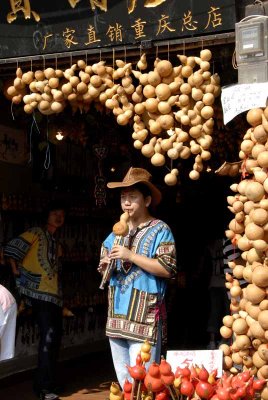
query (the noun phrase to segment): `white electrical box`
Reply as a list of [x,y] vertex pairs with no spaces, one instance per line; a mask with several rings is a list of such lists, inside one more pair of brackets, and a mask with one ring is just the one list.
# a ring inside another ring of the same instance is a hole
[[264,16],[254,16],[244,21],[242,21],[235,24],[236,44],[236,60],[238,68],[238,83],[245,83],[264,82],[268,81],[268,71],[267,67],[268,55],[268,18]]
[[241,64],[238,68],[238,83],[240,84],[268,82],[268,64],[267,60],[262,62],[251,63],[245,64]]

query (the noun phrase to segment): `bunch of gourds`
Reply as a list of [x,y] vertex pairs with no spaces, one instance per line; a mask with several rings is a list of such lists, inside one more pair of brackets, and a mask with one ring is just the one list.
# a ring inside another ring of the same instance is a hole
[[[190,178],[194,180],[198,179],[203,168],[203,161],[209,160],[211,156],[209,149],[212,142],[214,106],[215,99],[220,93],[220,80],[218,75],[210,72],[210,62],[212,55],[209,49],[200,51],[200,57],[188,57],[184,55],[178,55],[181,64],[174,67],[170,61],[155,59],[154,70],[147,73],[143,72],[147,67],[145,55],[139,64],[140,71],[131,71],[140,82],[131,98],[135,102],[134,131],[132,136],[135,140],[134,147],[141,150],[142,154],[151,159],[151,163],[155,166],[162,166],[166,164],[167,159],[173,160],[186,159],[193,155],[195,156],[193,167],[189,174]],[[165,182],[168,186],[177,184],[178,169],[174,167],[165,177]]]
[[[143,72],[148,68],[146,55],[142,54],[136,66],[137,70],[132,68],[132,64],[119,59],[115,60],[114,67],[107,66],[103,60],[88,66],[84,60],[79,60],[69,68],[62,70],[49,67],[43,70],[23,72],[21,68],[17,68],[16,77],[11,85],[4,89],[4,93],[15,104],[24,103],[24,111],[29,114],[33,113],[36,108],[44,115],[60,113],[69,103],[73,111],[88,112],[92,103],[101,108],[111,110],[115,116],[118,124],[123,126],[133,121],[133,131],[134,147],[141,150],[142,154],[150,159],[154,166],[164,166],[169,160],[169,166],[178,159],[186,159],[194,155],[194,161],[193,168],[189,175],[191,179],[198,179],[203,168],[203,162],[209,160],[211,156],[209,149],[212,142],[214,106],[215,99],[220,93],[220,80],[218,75],[210,73],[211,50],[205,49],[200,52],[200,57],[178,55],[179,65],[175,66],[168,60],[161,60],[157,58],[154,63],[154,69],[148,72]],[[165,178],[166,185],[173,185],[177,184],[178,168],[172,168]]]
[[[220,346],[224,353],[224,364],[226,369],[235,372],[238,366],[251,370],[260,379],[268,379],[268,256],[268,177],[267,173],[268,163],[268,107],[249,110],[247,114],[247,120],[250,126],[243,138],[239,155],[242,161],[243,178],[240,182],[230,185],[234,195],[227,197],[230,211],[234,214],[234,218],[230,221],[229,228],[226,232],[227,237],[242,251],[241,256],[244,261],[243,263],[229,262],[229,266],[232,270],[232,274],[226,274],[226,287],[230,290],[231,302],[231,315],[226,315],[223,319],[223,325],[220,330],[221,335],[226,339],[233,338],[232,346],[224,345]],[[262,391],[261,396],[264,400],[268,400],[268,390],[267,385]],[[240,286],[241,279],[246,282],[245,288]]]

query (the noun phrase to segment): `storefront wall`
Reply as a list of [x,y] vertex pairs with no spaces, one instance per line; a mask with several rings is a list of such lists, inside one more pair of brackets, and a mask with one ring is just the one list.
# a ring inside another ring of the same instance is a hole
[[[161,41],[165,41],[165,46],[168,42],[168,51],[170,51],[171,57],[175,59],[176,56],[175,51],[176,46],[187,50],[187,46],[195,48],[196,54],[201,49],[206,41],[208,34],[212,36],[208,39],[209,43],[214,42],[216,58],[215,69],[217,66],[217,59],[219,64],[225,59],[223,67],[230,68],[232,42],[234,41],[233,30],[234,21],[229,18],[234,17],[232,13],[226,14],[226,19],[221,22],[220,26],[216,26],[217,18],[215,21],[216,15],[220,12],[208,13],[212,10],[209,1],[203,14],[203,25],[209,23],[208,18],[214,18],[215,24],[211,23],[210,30],[206,32],[201,30],[195,33],[197,36],[189,35],[183,30],[183,23],[178,29],[178,25],[167,25],[171,29],[164,28],[162,36],[149,31],[142,41],[144,46],[149,45],[149,51],[152,60],[155,56],[155,50],[150,49],[150,41],[156,39],[161,50]],[[39,32],[39,47],[24,47],[21,54],[17,53],[15,44],[7,41],[10,39],[6,36],[6,47],[3,43],[1,58],[0,62],[8,61],[7,58],[11,58],[19,56],[26,57],[20,61],[24,62],[27,58],[31,60],[30,64],[33,66],[36,61],[39,68],[40,66],[40,61],[47,67],[61,58],[60,53],[67,52],[61,62],[63,63],[73,61],[73,57],[80,55],[75,51],[81,51],[81,54],[95,58],[97,53],[99,58],[100,49],[94,49],[94,44],[86,48],[85,47],[86,40],[100,40],[95,36],[89,36],[89,31],[83,36],[81,32],[79,36],[80,42],[84,44],[80,50],[73,42],[77,42],[74,36],[70,42],[63,41],[58,34],[68,28],[67,22],[59,26],[55,23],[52,30],[48,32],[48,27],[52,27],[49,21],[48,25],[43,25],[44,31]],[[74,356],[82,351],[88,351],[99,346],[105,346],[106,342],[104,336],[104,322],[103,318],[99,321],[93,320],[93,313],[103,313],[105,302],[102,298],[99,302],[94,299],[94,292],[92,292],[93,302],[91,298],[89,303],[84,304],[87,310],[85,313],[78,312],[79,317],[75,321],[66,319],[65,324],[65,330],[66,334],[63,343],[64,352],[63,357],[69,357]],[[30,157],[30,153],[26,153],[22,166],[19,161],[17,165],[4,160],[1,164],[0,176],[1,192],[9,196],[13,195],[13,202],[19,194],[22,196],[30,190],[33,196],[43,196],[44,190],[42,186],[45,180],[46,184],[45,193],[49,193],[55,189],[56,196],[58,188],[55,188],[53,179],[50,179],[49,174],[46,172],[44,181],[41,178],[42,174],[39,175],[39,179],[36,179],[37,174],[35,168],[29,168],[28,162]],[[184,249],[183,258],[193,250],[189,244],[185,247],[185,237],[189,237],[195,225],[195,219],[199,216],[194,212],[187,220],[182,219],[185,214],[185,205],[187,200],[181,204],[178,198],[178,193],[164,189],[169,197],[160,211],[162,214],[173,227],[178,239],[178,249],[181,243],[184,245]],[[23,324],[18,336],[17,356],[14,360],[6,362],[0,366],[0,377],[18,370],[33,366],[35,362],[36,346],[35,333],[35,327],[26,319]],[[99,246],[101,238],[109,231],[109,227],[115,215],[108,215],[108,219],[104,223],[102,218],[101,227],[98,232],[97,241],[92,232],[96,232],[96,228],[99,223],[98,216],[102,213],[100,208],[93,224],[92,215],[87,215],[88,218],[86,232],[86,245],[91,247],[91,253],[96,250],[92,249]],[[135,44],[129,35],[126,44],[119,40],[117,42],[111,39],[113,36],[104,35],[104,30],[103,33],[104,46],[108,46],[103,51],[112,62],[114,53],[112,49],[113,46],[119,46],[121,54],[125,53],[124,47],[129,46],[136,55],[140,53],[140,48],[137,52],[142,40],[137,40]],[[123,170],[133,162],[133,149],[130,153],[126,148],[130,145],[131,141],[127,141],[124,143],[116,142],[108,142],[114,149],[119,143],[120,151],[119,164],[117,159],[117,172],[120,176]],[[192,204],[194,205],[195,190],[204,190],[204,186],[207,191],[203,198],[203,203],[208,207],[207,200],[211,194],[208,189],[213,181],[208,178],[205,186],[192,184],[186,184],[185,188],[181,187],[179,195],[183,197],[183,194],[185,194],[184,199],[191,199]],[[143,16],[148,19],[150,17],[155,16],[165,12],[165,4],[152,10],[144,8],[143,2],[138,2],[135,12],[128,14],[126,9],[124,12],[131,17],[131,25],[135,24],[135,18],[137,19],[139,15]],[[195,282],[190,281],[191,287],[186,291],[182,290],[176,300],[178,306],[181,299],[185,299],[186,294],[194,305],[195,300],[201,295],[201,287],[194,288]],[[17,210],[22,214],[24,209],[16,210],[16,206],[3,210],[5,223],[9,226],[8,234],[10,237],[12,233],[12,226],[14,229],[14,219],[17,219]],[[96,170],[92,169],[92,173],[83,177],[89,181],[90,190],[84,193],[80,193],[79,200],[84,196],[92,196],[90,200],[96,202],[96,198],[91,195],[94,190],[94,174]],[[184,259],[182,269],[188,269],[187,272],[190,276],[191,266],[194,270],[197,260],[193,259],[189,260]],[[115,165],[116,153],[115,151],[110,163],[106,160],[103,164],[103,168],[111,174],[111,169]],[[228,47],[223,55],[224,49],[217,48],[217,34],[220,41],[228,40],[231,44],[229,50]],[[237,16],[238,20],[243,16],[243,7],[251,2],[242,1],[244,2],[237,2],[236,7],[238,12]],[[30,20],[33,25],[30,29],[34,29],[35,17],[33,12],[37,12],[39,3],[32,1],[31,17]],[[118,8],[115,7],[110,14],[111,20],[106,21],[109,27],[113,23],[117,24],[116,17],[118,14]],[[96,261],[97,257],[96,252],[90,262],[86,261],[90,266],[90,275],[94,267],[96,269]],[[94,15],[94,20],[101,24],[101,18],[103,14],[98,9]],[[204,219],[207,212],[211,217],[211,222],[217,220],[211,213],[211,205],[204,210]],[[224,199],[224,190],[219,189],[216,195],[214,190],[214,198]],[[191,321],[186,319],[189,327],[180,338],[181,343],[189,333]],[[24,222],[26,225],[30,222],[39,220],[31,217],[27,222],[27,212],[23,217],[24,221],[20,225],[21,227]],[[72,187],[71,183],[64,188],[68,187],[68,197],[72,199]],[[193,241],[196,242],[200,236],[200,232],[193,233]],[[76,231],[66,241],[75,242]],[[8,9],[2,9],[1,17],[8,15]],[[73,10],[78,19],[81,18],[78,8]],[[220,207],[215,206],[215,217],[223,205],[221,203]],[[73,213],[72,217],[76,219],[80,216],[77,210]],[[211,225],[206,232],[213,232],[214,228],[217,229],[219,228]],[[143,160],[139,155],[138,160],[146,166],[147,160]],[[168,15],[173,23],[177,17],[176,15]],[[95,156],[92,166],[85,166],[88,168],[99,163]],[[174,332],[172,338],[174,341],[173,345],[178,346],[178,340],[175,340]],[[17,31],[14,26],[12,21],[9,26],[11,26],[13,33]],[[42,153],[37,153],[42,160],[40,170],[42,170],[43,157]],[[58,192],[58,196],[65,196],[62,188]],[[198,40],[198,35],[202,35],[204,38],[201,43]],[[183,235],[180,230],[180,226],[186,226]],[[24,132],[27,142],[27,136],[29,139],[29,124],[28,131]],[[184,9],[178,9],[179,15],[183,15]],[[227,1],[230,7],[234,7],[234,2]],[[24,26],[26,22],[19,18],[18,21]],[[226,79],[226,84],[230,83],[230,75]],[[102,206],[107,214],[107,209],[104,202]],[[4,237],[7,231],[2,233],[4,242],[7,237]],[[50,172],[56,175],[52,165]],[[49,46],[49,41],[54,35],[54,39]],[[64,48],[64,44],[69,43],[70,47]],[[86,216],[82,211],[80,217],[85,218]],[[157,177],[158,172],[155,168],[153,171]],[[175,212],[177,216],[171,215],[171,210]],[[192,290],[195,290],[195,296],[191,296]],[[192,29],[195,26],[191,24],[187,27]],[[4,24],[3,19],[0,28],[1,30]],[[227,187],[229,182],[227,182],[222,186]],[[202,241],[197,245],[202,248]],[[88,326],[84,331],[81,326]],[[76,226],[77,222],[69,222]],[[186,268],[187,261],[191,265]],[[102,312],[95,307],[100,306]],[[134,28],[132,35],[137,33]],[[156,21],[159,25],[159,18],[156,18]],[[69,272],[72,272],[71,268],[69,263]],[[85,234],[80,232],[81,238]],[[173,308],[172,312],[175,313],[177,311]],[[26,10],[21,10],[23,15]],[[196,44],[191,46],[191,41]],[[74,195],[73,200],[78,200]],[[194,11],[198,14],[198,8]],[[231,79],[235,80],[235,74]],[[92,151],[89,157],[93,157]],[[18,199],[14,202],[18,205]],[[78,320],[80,327],[76,325]],[[101,342],[95,340],[101,338]],[[204,320],[200,323],[205,325]],[[51,7],[50,2],[46,4]],[[16,126],[16,119],[13,124]],[[124,155],[124,150],[128,154]],[[66,154],[66,158],[71,155]],[[68,180],[68,175],[64,177]],[[189,190],[186,195],[185,190]],[[223,225],[223,220],[219,222]],[[94,330],[90,327],[94,325]],[[185,343],[186,347],[190,343]],[[171,7],[172,10],[177,7]],[[218,5],[214,2],[215,7]],[[162,173],[159,172],[160,178]],[[218,3],[222,6],[222,2]],[[72,183],[76,175],[74,175]],[[118,2],[117,6],[121,5]],[[137,160],[134,155],[134,160]],[[86,202],[82,201],[83,205]],[[97,207],[95,202],[94,207]],[[19,230],[17,225],[16,230]],[[70,230],[75,229],[70,227]],[[29,361],[25,362],[26,358]],[[70,165],[68,169],[70,172]],[[144,13],[148,11],[148,14]],[[78,262],[81,264],[81,260]],[[98,279],[95,277],[95,281]]]

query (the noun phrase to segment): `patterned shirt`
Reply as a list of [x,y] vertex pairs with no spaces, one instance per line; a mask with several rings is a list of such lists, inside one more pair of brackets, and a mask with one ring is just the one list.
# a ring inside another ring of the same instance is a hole
[[[118,259],[110,281],[108,297],[109,304],[108,311],[108,316],[106,328],[106,335],[112,337],[130,339],[142,342],[146,339],[152,344],[156,343],[158,328],[161,321],[162,333],[165,337],[166,321],[164,298],[166,287],[166,279],[155,276],[145,271],[134,264],[128,263],[123,263]],[[149,223],[141,224],[135,231],[131,231],[125,238],[120,237],[120,244],[125,246],[135,253],[151,258],[155,258],[173,277],[176,273],[176,254],[174,238],[169,227],[162,220],[152,219]],[[101,253],[101,258],[107,255],[118,238],[112,232],[103,243]]]
[[61,248],[52,235],[48,232],[38,227],[33,227],[16,238],[12,239],[6,246],[4,250],[5,256],[15,259],[18,263],[20,275],[17,281],[19,291],[23,295],[40,300],[51,302],[60,306],[62,305],[62,293],[59,276],[61,267],[60,260]]

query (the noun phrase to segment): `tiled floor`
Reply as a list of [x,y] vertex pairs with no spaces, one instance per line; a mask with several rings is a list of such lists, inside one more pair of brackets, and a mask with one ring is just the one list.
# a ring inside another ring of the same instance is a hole
[[[114,373],[112,362],[109,350],[99,353],[92,353],[78,359],[63,362],[59,364],[59,372],[64,388],[60,398],[63,400],[105,400],[109,398],[109,389],[111,382],[116,379]],[[32,383],[33,371],[27,372],[18,374],[11,377],[0,380],[0,400],[38,400],[32,391]],[[82,394],[81,392],[84,388],[86,393]]]

